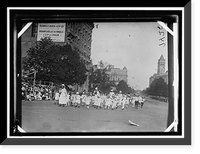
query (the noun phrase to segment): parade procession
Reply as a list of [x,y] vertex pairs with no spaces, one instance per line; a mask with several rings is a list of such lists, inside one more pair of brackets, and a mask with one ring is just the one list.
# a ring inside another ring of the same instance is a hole
[[97,109],[112,110],[119,108],[123,110],[126,108],[128,108],[130,106],[134,108],[138,109],[138,107],[143,107],[145,101],[145,97],[143,96],[138,95],[122,94],[122,91],[119,91],[119,93],[115,93],[112,88],[108,94],[101,93],[98,89],[97,86],[95,89],[93,93],[92,92],[88,93],[82,92],[83,93],[75,92],[67,92],[63,83],[62,85],[62,89],[61,89],[55,93],[55,104],[56,104],[61,107],[67,107],[71,106],[74,107],[78,107],[78,108],[86,106],[89,110],[90,107],[92,107]]
[[[73,91],[68,91],[67,92],[66,87],[63,83],[59,88],[55,88],[54,93],[51,89],[43,88],[39,91],[37,87],[34,93],[32,90],[34,88],[28,88],[31,89],[27,92],[23,86],[22,87],[22,96],[24,100],[32,101],[36,100],[40,100],[40,101],[44,100],[48,100],[55,101],[54,104],[59,106],[60,107],[75,107],[79,108],[84,106],[89,109],[91,107],[98,109],[111,110],[117,109],[118,108],[123,110],[129,107],[130,106],[136,109],[138,109],[138,107],[143,107],[145,101],[145,97],[138,94],[123,94],[121,90],[119,93],[113,91],[115,90],[111,89],[109,93],[105,94],[101,92],[97,89],[99,88],[97,86],[93,92],[87,92],[87,93],[84,91],[81,93]],[[25,95],[26,92],[26,97]]]

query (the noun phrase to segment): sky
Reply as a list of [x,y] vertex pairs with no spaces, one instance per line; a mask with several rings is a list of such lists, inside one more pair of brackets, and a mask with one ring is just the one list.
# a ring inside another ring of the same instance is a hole
[[149,77],[153,75],[153,74],[157,72],[157,64],[158,60],[162,54],[166,60],[165,71],[167,70],[167,45],[163,45],[162,43],[166,43],[167,38],[167,34],[165,30],[158,28],[159,24],[156,22],[131,22],[127,23],[119,22],[121,23],[113,22],[102,22],[100,23],[94,23],[94,28],[92,34],[91,55],[92,61],[94,65],[98,63],[101,60],[122,69],[125,66],[128,70],[128,84],[135,89],[139,89],[141,90],[147,88],[149,84]]

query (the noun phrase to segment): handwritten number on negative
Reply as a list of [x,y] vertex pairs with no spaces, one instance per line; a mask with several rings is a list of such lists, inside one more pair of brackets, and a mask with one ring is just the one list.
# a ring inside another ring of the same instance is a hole
[[161,37],[159,40],[161,43],[158,45],[163,47],[167,44],[164,43],[165,36],[164,38],[165,35],[165,32],[161,31],[163,30],[163,27],[162,26],[158,26],[156,27],[160,30],[159,31],[158,30],[159,34]]

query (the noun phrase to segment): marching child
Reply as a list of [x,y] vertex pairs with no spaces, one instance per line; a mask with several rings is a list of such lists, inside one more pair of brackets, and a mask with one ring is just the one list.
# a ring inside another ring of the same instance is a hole
[[[59,100],[59,93],[58,89],[56,89],[55,96],[55,103],[53,104],[58,104]],[[39,91],[39,93],[40,93],[40,92]]]
[[134,95],[132,98],[132,106],[134,109],[135,105],[136,97]]
[[100,94],[98,97],[97,95],[97,102],[96,107],[97,105],[96,109],[98,109],[99,108],[100,110],[102,101]]
[[88,109],[89,109],[90,103],[92,99],[91,95],[89,93],[86,97],[86,102],[85,102]]
[[135,100],[135,108],[138,109],[139,101],[139,97],[137,96]]
[[107,96],[105,104],[105,108],[103,109],[108,109],[108,111],[112,102],[111,101],[111,100],[110,96]]
[[66,94],[66,106],[69,106],[70,104],[70,95],[68,91]]
[[80,108],[80,103],[81,95],[80,97],[79,92],[77,92],[76,99],[76,103],[78,108]]
[[117,101],[117,97],[113,97],[112,102],[112,110],[115,109],[116,109]]
[[104,94],[103,93],[101,97],[102,101],[101,104],[101,108],[103,108],[104,104],[105,106],[106,100],[106,95]]
[[76,102],[76,95],[74,91],[71,96],[71,105],[74,106],[75,106]]
[[130,100],[130,97],[128,96],[126,96],[126,100],[125,107],[128,108]]
[[121,101],[122,105],[122,109],[123,111],[126,103],[126,98],[125,94],[122,98],[122,103]]
[[118,106],[121,106],[122,102],[122,91],[119,91],[118,98]]
[[85,92],[83,92],[81,98],[82,102],[81,100],[82,106],[85,105],[86,101],[86,97]]

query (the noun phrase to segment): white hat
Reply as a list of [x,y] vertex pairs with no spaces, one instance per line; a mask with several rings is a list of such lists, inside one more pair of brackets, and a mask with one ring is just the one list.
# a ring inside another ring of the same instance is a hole
[[78,92],[75,94],[79,94],[79,92]]
[[122,91],[119,91],[120,94]]
[[98,87],[97,87],[94,89],[98,89]]

